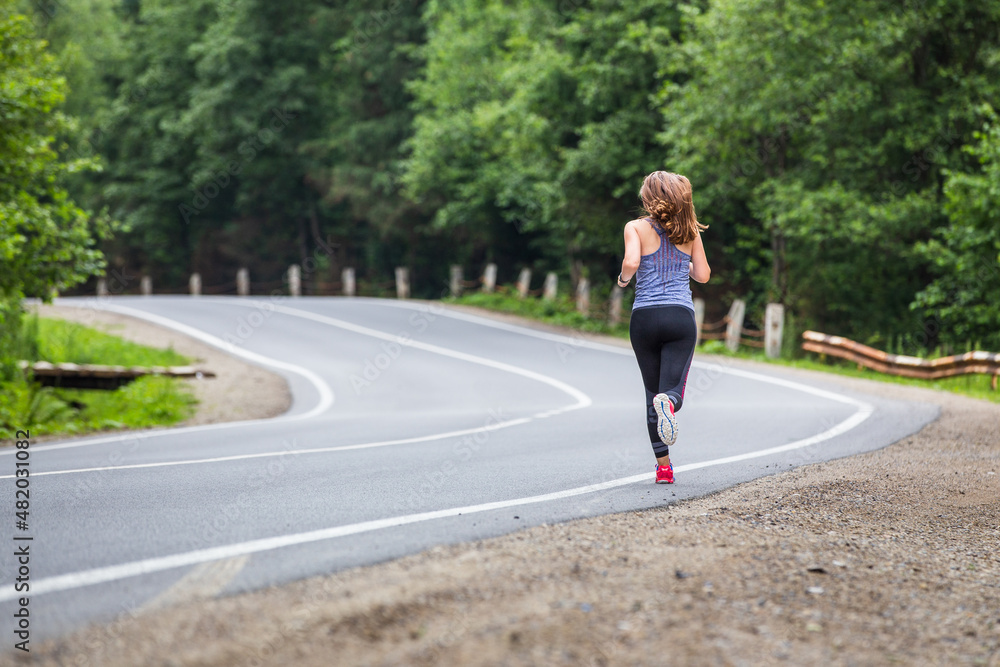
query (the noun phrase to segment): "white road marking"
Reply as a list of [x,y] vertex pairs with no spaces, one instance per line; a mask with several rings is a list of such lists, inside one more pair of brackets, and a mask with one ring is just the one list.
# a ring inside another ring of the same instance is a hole
[[[568,394],[578,402],[558,411],[563,412],[588,407],[592,404],[592,399],[580,390],[552,377],[509,364],[431,344],[421,342],[366,327],[342,320],[295,308],[273,304],[269,306],[275,311],[325,324],[363,335],[396,343],[401,346],[414,348],[512,373],[547,384]],[[253,308],[253,303],[236,301],[229,304]]]
[[[541,495],[394,517],[288,535],[260,539],[166,556],[147,559],[35,580],[31,584],[31,596],[69,590],[211,561],[234,558],[276,549],[444,518],[553,501],[650,480],[655,473],[649,472],[605,482]],[[810,446],[837,436],[855,427],[871,415],[870,405],[867,410],[861,409],[848,419],[820,434],[784,445],[744,454],[677,466],[674,472],[682,472],[756,458]],[[12,600],[18,595],[12,583],[0,592],[0,601]]]
[[[533,418],[518,418],[474,428],[394,440],[339,446],[305,449],[289,449],[278,451],[197,459],[148,463],[60,470],[32,473],[32,477],[116,470],[149,468],[223,462],[252,459],[353,450],[430,441],[495,430],[530,422]],[[541,413],[534,418],[543,418],[552,415]],[[16,475],[0,476],[0,479],[10,479]]]
[[[328,384],[312,371],[297,365],[271,358],[239,348],[221,339],[179,322],[143,311],[106,303],[102,309],[146,320],[155,324],[178,331],[224,351],[260,365],[289,371],[305,378],[317,391],[320,400],[309,410],[302,413],[257,420],[247,420],[195,426],[136,431],[110,436],[97,437],[57,444],[32,446],[32,450],[37,452],[79,447],[110,442],[122,442],[137,438],[143,439],[149,437],[237,427],[263,422],[303,420],[317,416],[325,412],[334,404],[335,396]],[[0,451],[0,456],[14,454],[13,449],[5,448]],[[77,307],[74,303],[57,300],[59,304]]]
[[[73,589],[181,567],[248,556],[255,553],[437,519],[553,501],[649,480],[653,473],[643,473],[619,479],[536,496],[401,516],[209,548],[40,579],[33,582],[31,593],[36,595]],[[819,434],[784,445],[727,457],[677,466],[676,473],[757,458],[811,446],[845,433],[867,419],[874,412],[871,405],[853,398],[790,381],[717,365],[697,363],[701,367],[786,387],[856,406],[858,410],[847,419]],[[524,375],[579,395],[577,404],[550,413],[556,413],[588,406],[591,401],[585,394],[552,378],[490,360],[414,341],[407,341],[411,346],[460,358]],[[403,344],[398,337],[305,311],[277,306],[288,313]],[[554,339],[571,344],[579,343],[573,339],[523,329],[521,333]],[[14,599],[17,595],[12,584],[0,593],[0,601]],[[193,330],[201,337],[209,335]],[[620,351],[609,347],[609,351]]]
[[232,558],[206,562],[196,566],[173,585],[137,609],[137,613],[142,614],[186,602],[210,599],[219,594],[239,573],[249,560],[250,556],[246,554]]
[[[341,320],[297,309],[271,304],[276,311],[338,327],[361,334],[508,371],[547,383],[569,394],[579,401],[575,405],[537,413],[528,418],[515,419],[486,426],[410,438],[311,449],[278,451],[174,461],[82,468],[33,473],[36,476],[56,475],[214,463],[302,454],[324,453],[372,448],[437,440],[505,428],[552,416],[591,405],[591,399],[578,390],[553,378],[507,364],[417,341],[402,341],[396,336]],[[858,424],[872,414],[872,407],[867,403],[839,394],[792,381],[716,364],[696,361],[691,365],[713,372],[719,372],[777,385],[857,407],[860,411],[842,423],[846,423],[864,413]],[[433,313],[440,315],[564,344],[582,346],[602,351],[632,356],[630,350],[494,321],[485,318],[450,311]],[[178,322],[125,307],[108,306],[117,312],[147,319],[158,324],[171,327],[206,341],[215,340],[214,345],[228,351],[250,355],[259,360],[268,358],[239,348]],[[372,300],[373,305],[390,305],[423,312],[425,308],[384,300]],[[158,434],[172,434],[205,427],[186,427],[152,432]],[[53,448],[89,445],[107,440],[98,440],[49,446]],[[257,308],[251,303],[227,301],[226,304]],[[15,475],[2,475],[0,479],[10,479]],[[269,359],[277,365],[286,363]],[[306,415],[314,416],[315,408]],[[228,426],[234,423],[209,426]]]
[[[620,347],[594,341],[581,337],[574,337],[546,332],[449,309],[443,307],[433,315],[460,320],[554,342],[573,347],[580,347],[632,357],[633,353],[630,347]],[[777,385],[870,410],[871,406],[865,402],[833,392],[788,380],[719,364],[694,360],[691,366],[699,368]],[[359,299],[360,302],[378,303],[382,300],[386,306],[424,312],[427,308],[402,301],[367,299]]]
[[[580,390],[554,378],[509,364],[421,342],[410,340],[344,321],[292,308],[271,304],[273,310],[304,319],[309,319],[371,337],[485,366],[518,375],[549,385],[569,395],[576,400],[574,404],[537,413],[529,417],[503,421],[485,426],[415,437],[377,442],[299,450],[291,450],[163,462],[82,468],[34,473],[35,477],[40,476],[128,469],[135,469],[223,462],[297,454],[318,453],[363,449],[437,440],[506,428],[553,416],[592,405],[592,399]],[[295,368],[311,375],[328,390],[332,404],[333,392],[315,374],[299,367],[238,348],[215,337],[178,322],[127,307],[106,305],[105,309],[145,319],[157,324],[170,327],[238,355],[276,367]],[[84,446],[103,442],[127,439],[127,435],[108,438],[38,447],[36,451]],[[203,427],[184,427],[149,432],[149,434],[175,434]],[[256,308],[252,303],[226,301],[226,305],[240,305]],[[323,412],[318,406],[304,415],[311,417]],[[0,479],[14,478],[14,475],[2,475]],[[233,422],[214,426],[233,426]]]

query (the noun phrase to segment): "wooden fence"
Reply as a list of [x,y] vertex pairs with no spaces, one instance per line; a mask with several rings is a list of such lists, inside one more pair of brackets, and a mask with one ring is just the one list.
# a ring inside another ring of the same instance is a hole
[[19,365],[23,371],[30,371],[36,381],[45,386],[55,386],[67,388],[115,389],[140,377],[148,375],[158,375],[170,377],[199,378],[215,378],[215,373],[206,369],[202,369],[189,366],[159,367],[131,367],[87,364],[36,362],[20,361]]
[[971,374],[992,374],[991,385],[993,391],[997,389],[1000,372],[1000,354],[981,351],[976,351],[929,360],[916,357],[890,354],[839,336],[833,336],[813,331],[804,331],[803,336],[802,350],[850,360],[864,367],[888,374],[929,380]]
[[[699,336],[699,343],[705,340],[724,340],[728,348],[734,352],[742,345],[764,348],[768,357],[780,357],[784,311],[782,304],[767,304],[764,329],[756,330],[744,326],[746,305],[742,299],[735,299],[724,319],[708,324],[704,323],[705,303],[700,299],[694,299],[695,313]],[[248,268],[239,268],[234,281],[214,286],[204,286],[200,274],[195,273],[190,276],[188,293],[195,297],[205,294],[234,294],[247,297],[253,292],[286,293],[293,297],[300,297],[306,284],[300,265],[290,265],[282,281],[252,282]],[[449,266],[448,292],[455,297],[474,288],[490,294],[496,290],[497,265],[489,262],[485,267],[482,275],[473,280],[465,280],[462,265]],[[539,296],[546,300],[554,300],[558,293],[558,275],[554,272],[546,272],[542,288],[531,290],[532,270],[524,267],[519,273],[515,289],[519,297]],[[355,268],[343,268],[340,282],[332,283],[313,280],[307,282],[313,292],[354,297],[357,293]],[[396,267],[393,281],[376,284],[381,289],[395,288],[396,298],[405,299],[411,295],[410,274],[408,267]],[[607,304],[607,321],[616,326],[622,321],[624,290],[614,285]],[[590,281],[585,277],[580,277],[574,290],[576,308],[583,315],[591,317]],[[150,295],[154,292],[150,276],[142,276],[140,283],[141,294]],[[97,296],[104,297],[109,295],[107,279],[99,278],[97,282]]]

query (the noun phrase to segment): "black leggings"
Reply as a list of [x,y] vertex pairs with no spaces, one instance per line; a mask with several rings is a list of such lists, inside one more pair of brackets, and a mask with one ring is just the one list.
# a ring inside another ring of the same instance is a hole
[[696,340],[696,326],[693,311],[683,306],[655,306],[636,309],[632,312],[630,326],[630,341],[636,357],[645,387],[648,430],[654,453],[658,458],[667,455],[669,449],[661,441],[657,433],[657,416],[653,406],[653,397],[659,393],[666,393],[673,403],[675,412],[681,410],[687,377],[693,356]]

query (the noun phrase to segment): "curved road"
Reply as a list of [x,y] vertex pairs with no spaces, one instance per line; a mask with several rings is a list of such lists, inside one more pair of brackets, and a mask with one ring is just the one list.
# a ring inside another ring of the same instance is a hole
[[[782,469],[880,448],[912,433],[937,416],[937,406],[893,401],[783,377],[779,369],[762,373],[696,361],[689,378],[679,443],[672,450],[678,482],[674,486],[653,485],[653,461],[643,421],[641,380],[631,350],[515,326],[429,303],[333,298],[120,297],[108,300],[60,298],[59,305],[105,308],[173,327],[284,375],[295,399],[289,413],[274,419],[69,440],[31,448],[31,612],[33,641],[66,633],[84,624],[200,596],[234,593],[406,555],[442,543],[475,540],[538,524],[654,506],[705,494]],[[14,450],[0,450],[1,506],[13,533]],[[0,560],[5,579],[0,595],[7,619],[14,610],[13,548],[4,548]]]

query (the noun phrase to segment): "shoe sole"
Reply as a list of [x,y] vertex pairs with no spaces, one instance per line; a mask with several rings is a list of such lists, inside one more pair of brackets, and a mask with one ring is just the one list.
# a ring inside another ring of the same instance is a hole
[[656,395],[653,400],[653,406],[656,412],[658,419],[657,431],[661,440],[665,445],[670,446],[675,443],[677,435],[677,427],[676,418],[670,414],[669,401],[669,397],[665,394],[661,393]]
[[673,481],[661,480],[656,480],[655,484],[671,484],[675,483]]

